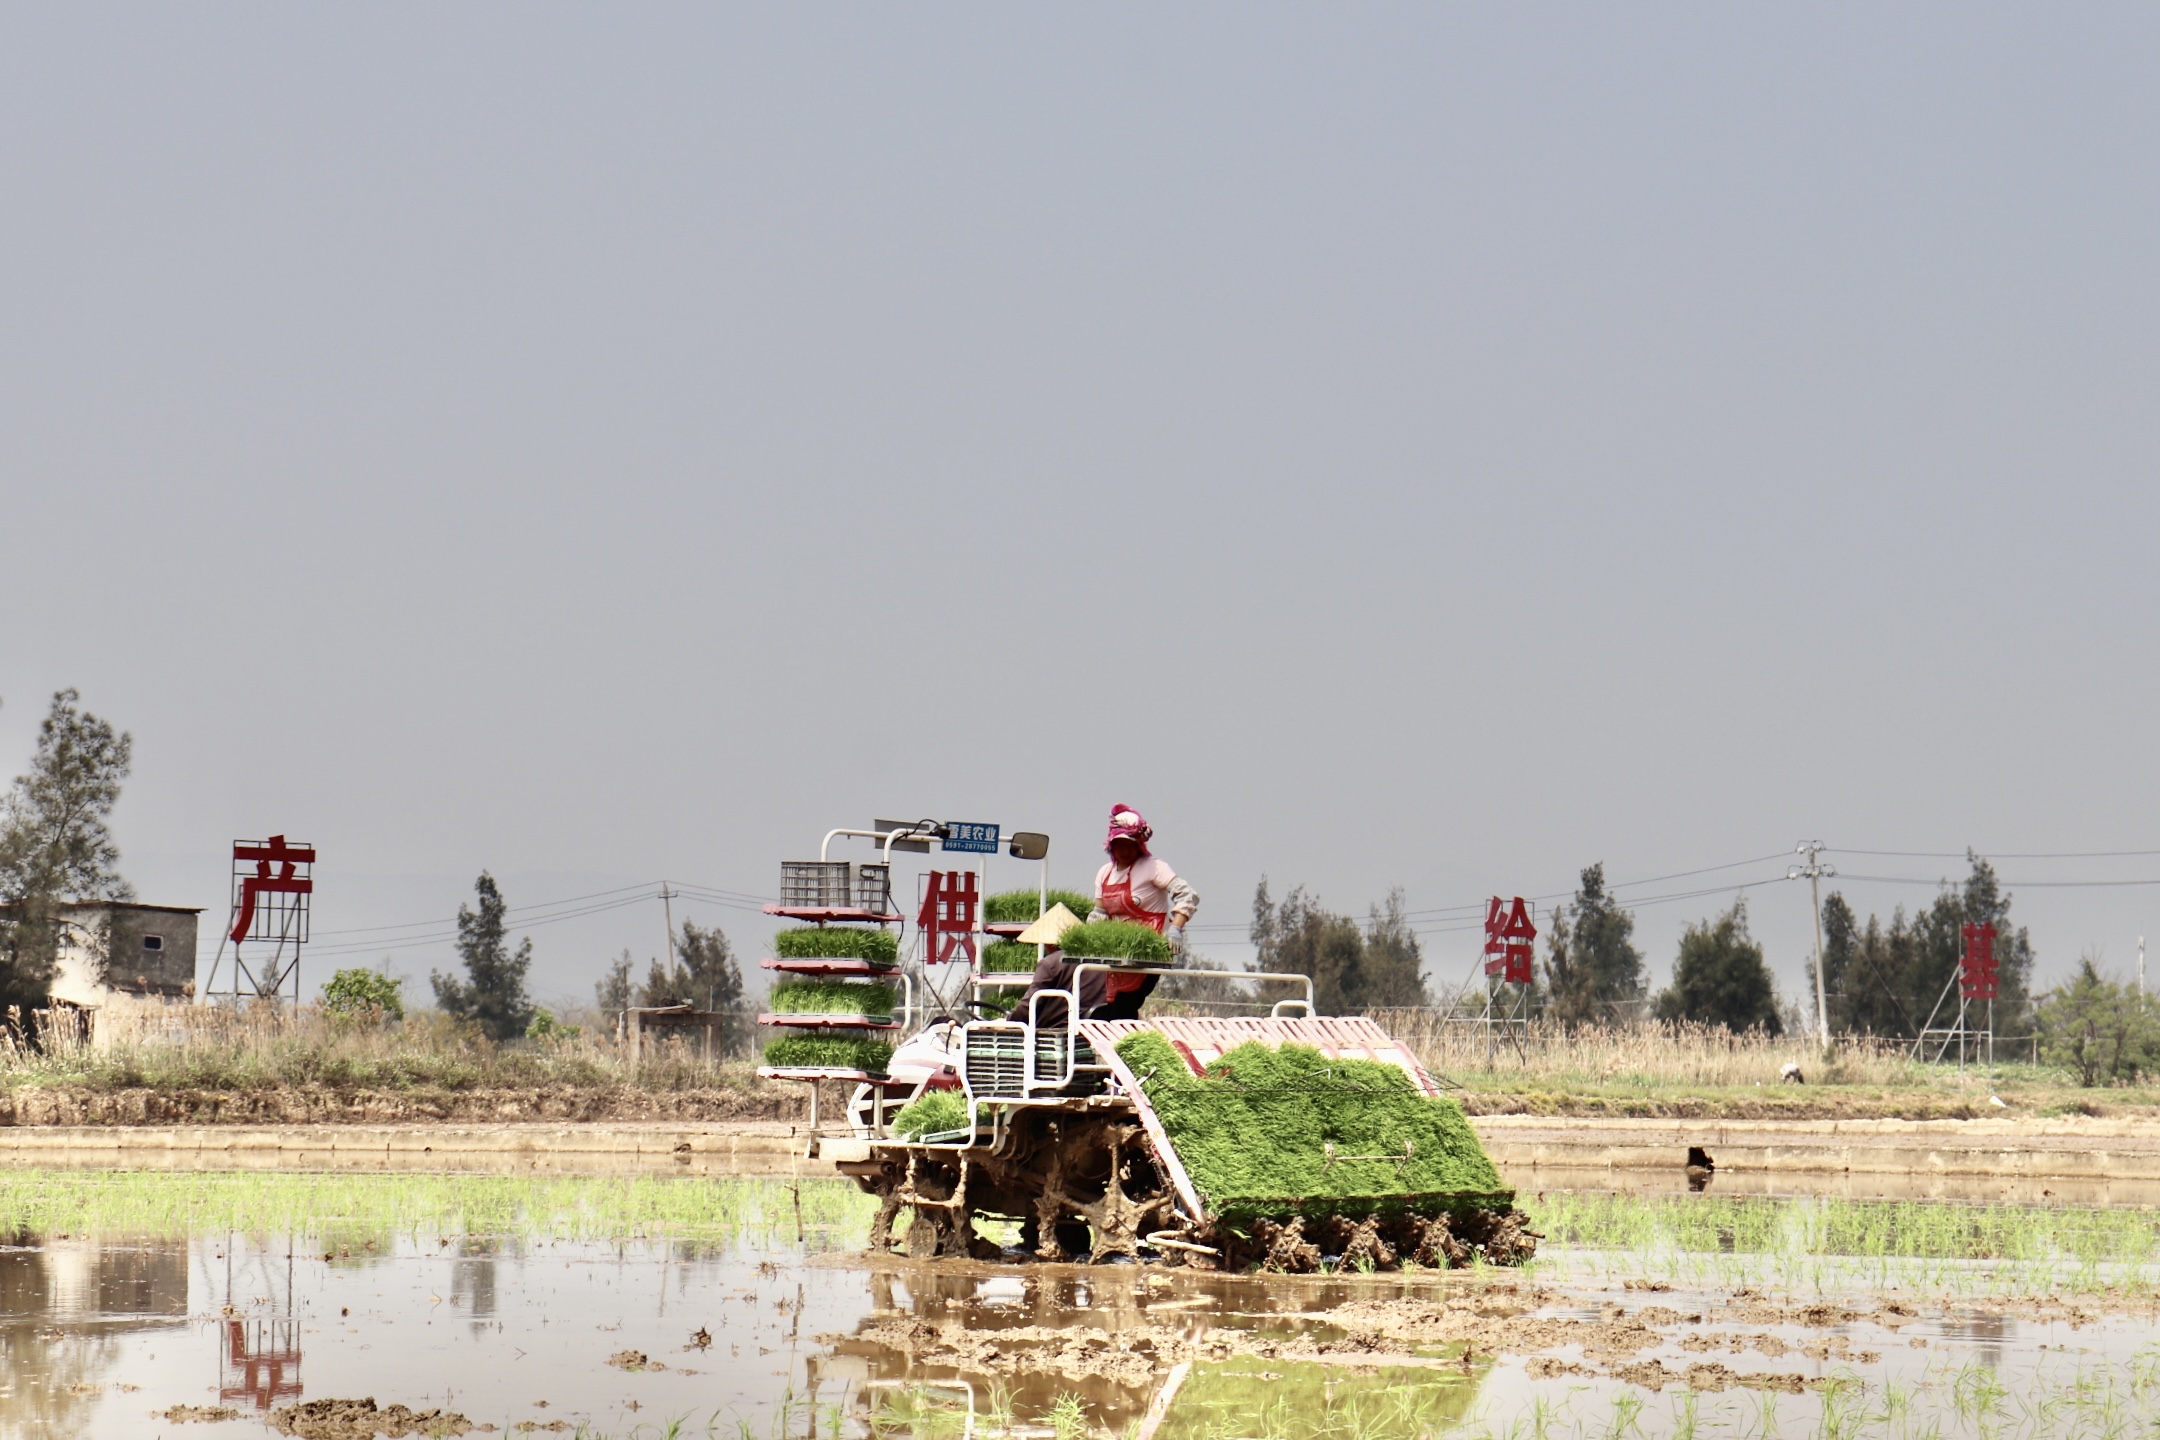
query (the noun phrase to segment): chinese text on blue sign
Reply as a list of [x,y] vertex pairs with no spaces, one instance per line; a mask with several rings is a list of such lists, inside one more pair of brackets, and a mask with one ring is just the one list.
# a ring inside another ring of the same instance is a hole
[[947,827],[948,833],[941,841],[941,849],[948,852],[961,852],[993,854],[999,850],[1000,825],[996,824],[949,822]]

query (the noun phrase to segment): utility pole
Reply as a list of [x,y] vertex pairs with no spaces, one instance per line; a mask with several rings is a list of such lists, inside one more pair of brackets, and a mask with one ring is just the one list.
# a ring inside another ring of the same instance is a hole
[[2141,935],[2138,940],[2138,960],[2137,973],[2138,991],[2141,998],[2145,995],[2145,960],[2146,942],[2145,937]]
[[1808,878],[1810,882],[1811,904],[1815,938],[1815,985],[1817,1004],[1818,1035],[1826,1053],[1831,1045],[1828,1028],[1819,886],[1819,879],[1825,876],[1836,877],[1835,867],[1821,862],[1818,855],[1827,847],[1818,840],[1796,845],[1796,853],[1806,858],[1807,864],[1788,868],[1788,879]]
[[667,937],[666,961],[668,969],[672,972],[676,963],[676,948],[672,920],[671,902],[672,892],[667,882],[663,880],[660,895],[663,903]]

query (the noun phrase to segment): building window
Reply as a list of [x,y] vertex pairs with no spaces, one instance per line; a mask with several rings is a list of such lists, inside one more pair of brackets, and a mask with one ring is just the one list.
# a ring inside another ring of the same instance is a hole
[[163,937],[156,935],[145,935],[142,939],[143,949],[147,951],[161,951],[163,947]]

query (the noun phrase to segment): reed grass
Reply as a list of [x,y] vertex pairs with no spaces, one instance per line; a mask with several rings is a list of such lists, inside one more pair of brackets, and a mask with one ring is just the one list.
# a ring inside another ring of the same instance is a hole
[[1909,1040],[1840,1036],[1826,1057],[1811,1036],[1735,1033],[1714,1025],[1652,1023],[1572,1029],[1537,1019],[1511,1034],[1454,1018],[1444,1008],[1373,1009],[1364,1013],[1415,1052],[1427,1068],[1481,1093],[1514,1093],[1528,1100],[1562,1091],[1614,1094],[1687,1091],[1727,1097],[1740,1090],[1775,1092],[1787,1064],[1797,1065],[1805,1084],[1784,1087],[1782,1099],[1796,1104],[1826,1089],[1886,1097],[1956,1097],[1965,1104],[1987,1106],[1990,1093],[2024,1098],[2031,1107],[2054,1113],[2160,1105],[2160,1091],[2131,1087],[2081,1091],[2068,1071],[2004,1058],[1991,1068],[1914,1060]]
[[756,1083],[746,1056],[704,1056],[697,1043],[646,1036],[639,1064],[632,1066],[626,1046],[609,1033],[589,1028],[540,1040],[498,1043],[435,1012],[421,1012],[393,1025],[359,1022],[309,1006],[293,1011],[264,1005],[238,1010],[208,1005],[175,1006],[137,1025],[115,1026],[96,1039],[69,1024],[43,1025],[34,1039],[0,1026],[0,1088],[49,1087],[105,1092],[136,1090],[235,1092],[291,1090],[441,1092],[555,1088],[602,1090],[626,1086],[657,1092],[746,1087]]

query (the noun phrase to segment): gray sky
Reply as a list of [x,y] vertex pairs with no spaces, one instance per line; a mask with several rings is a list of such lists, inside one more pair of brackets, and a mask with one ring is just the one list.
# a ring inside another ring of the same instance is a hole
[[[1400,884],[1415,911],[1566,890],[1590,860],[1626,881],[1768,856],[1816,835],[1842,850],[2153,851],[2154,586],[2160,13],[2147,6],[1820,7],[11,6],[0,24],[0,766],[21,768],[49,692],[68,684],[138,740],[117,830],[144,898],[224,909],[227,842],[280,830],[322,847],[318,932],[447,919],[484,865],[522,906],[667,877],[758,895],[829,826],[923,813],[1051,830],[1059,879],[1085,879],[1113,800],[1142,807],[1233,954],[1260,874],[1356,910]],[[2160,877],[2152,856],[2000,862],[2052,977],[2094,944],[2121,968],[2160,918],[2153,886],[2044,888],[2036,882]],[[607,953],[659,948],[658,907],[646,902],[535,929],[538,991],[585,995]],[[1923,902],[1954,860],[1837,854],[1848,892],[1862,911]],[[1797,989],[1808,921],[1802,885],[1749,892],[1775,967]],[[1661,975],[1681,927],[1729,901],[1714,894],[1644,906],[1640,932]],[[370,947],[421,931],[344,934],[355,956],[423,976],[447,946]],[[755,953],[769,926],[751,911],[686,906]],[[1476,939],[1433,918],[1434,972],[1462,974]],[[1645,898],[1784,872],[1770,861],[1636,890]]]

